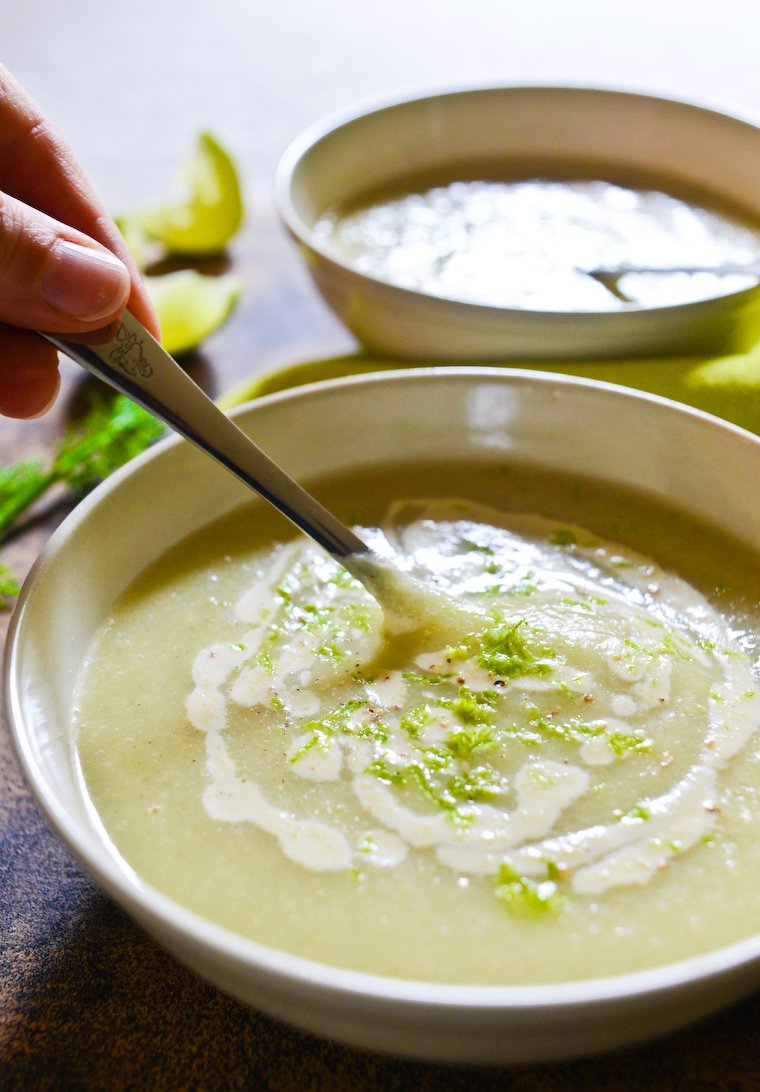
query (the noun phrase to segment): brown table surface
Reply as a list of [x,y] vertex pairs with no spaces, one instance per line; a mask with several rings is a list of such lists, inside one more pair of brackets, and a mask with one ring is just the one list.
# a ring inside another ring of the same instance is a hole
[[[254,372],[353,349],[353,341],[319,301],[275,216],[271,180],[278,156],[300,129],[320,116],[365,98],[433,84],[479,82],[601,83],[725,104],[741,113],[760,115],[756,54],[760,40],[760,5],[739,0],[709,6],[692,0],[639,0],[629,7],[604,0],[542,0],[531,5],[504,0],[281,0],[275,5],[252,0],[135,0],[118,6],[106,0],[26,0],[0,6],[0,43],[3,59],[54,117],[114,211],[138,207],[168,195],[173,171],[201,127],[213,128],[235,153],[243,175],[250,217],[231,254],[246,289],[234,318],[190,365],[193,375],[214,395]],[[466,1069],[381,1058],[313,1038],[238,1004],[196,978],[160,950],[92,884],[44,822],[23,781],[4,723],[0,727],[0,1087],[15,1089],[403,1089],[760,1089],[760,997],[756,996],[693,1028],[627,1052],[550,1067]],[[48,417],[29,423],[0,421],[0,456],[6,461],[44,452],[63,426],[80,376],[66,367],[63,396]],[[49,512],[3,548],[3,556],[22,577],[63,513]]]

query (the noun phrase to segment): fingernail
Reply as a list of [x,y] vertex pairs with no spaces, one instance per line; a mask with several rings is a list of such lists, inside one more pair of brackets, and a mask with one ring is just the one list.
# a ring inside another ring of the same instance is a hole
[[125,304],[130,290],[130,276],[124,264],[114,255],[60,239],[50,252],[40,288],[41,293],[46,302],[58,312],[86,322],[93,322],[110,317]]

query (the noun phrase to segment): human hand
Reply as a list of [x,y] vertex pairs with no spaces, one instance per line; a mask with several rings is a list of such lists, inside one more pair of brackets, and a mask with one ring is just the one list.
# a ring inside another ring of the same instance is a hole
[[126,306],[158,337],[158,322],[133,261],[117,229],[62,140],[16,80],[0,64],[0,415],[23,418],[42,414],[54,400],[59,386],[57,350],[33,331],[75,335],[108,331]]

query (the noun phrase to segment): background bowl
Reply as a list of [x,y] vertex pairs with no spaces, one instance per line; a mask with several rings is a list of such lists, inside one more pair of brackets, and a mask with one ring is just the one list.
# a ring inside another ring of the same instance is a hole
[[365,276],[329,254],[313,229],[326,210],[339,208],[420,175],[465,166],[459,177],[496,176],[512,163],[524,171],[537,163],[557,177],[577,177],[578,165],[593,177],[661,180],[666,191],[711,195],[716,204],[742,208],[750,219],[760,224],[760,129],[746,122],[702,107],[662,98],[608,90],[553,87],[497,87],[443,93],[394,102],[351,116],[321,122],[298,138],[284,154],[277,173],[276,190],[280,214],[301,248],[316,286],[339,317],[370,350],[404,359],[455,361],[569,359],[699,352],[742,351],[760,337],[760,290],[752,288],[699,302],[610,312],[551,312],[487,306],[438,298]]
[[[192,914],[141,880],[114,852],[85,797],[73,750],[70,728],[74,681],[92,634],[113,601],[147,565],[177,540],[247,499],[248,493],[236,479],[184,442],[168,440],[110,479],[77,508],[51,540],[24,588],[12,625],[6,661],[6,697],[16,745],[32,789],[56,830],[100,885],[168,950],[219,987],[262,1010],[317,1033],[363,1047],[441,1061],[500,1063],[557,1058],[613,1047],[667,1031],[718,1008],[760,982],[760,935],[693,959],[634,974],[547,986],[491,987],[434,985],[353,973],[302,959],[242,938]],[[638,488],[719,525],[755,550],[760,539],[760,439],[713,418],[651,396],[570,378],[499,369],[461,368],[400,371],[304,387],[245,406],[236,419],[274,457],[299,478],[397,461],[402,452],[410,461],[461,458],[492,463],[507,458]]]

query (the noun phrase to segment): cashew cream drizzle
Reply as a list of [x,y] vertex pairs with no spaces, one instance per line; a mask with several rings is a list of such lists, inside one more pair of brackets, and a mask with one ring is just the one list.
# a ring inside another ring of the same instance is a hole
[[[487,613],[487,628],[454,647],[420,653],[406,667],[383,668],[382,622],[378,608],[361,586],[305,541],[278,547],[234,608],[241,640],[206,647],[196,655],[186,709],[191,724],[206,737],[206,779],[202,805],[214,821],[253,824],[277,839],[284,856],[313,871],[395,867],[412,854],[428,852],[455,874],[496,878],[504,866],[532,882],[546,881],[548,865],[565,891],[595,897],[616,886],[648,883],[663,868],[710,836],[719,818],[720,770],[745,746],[760,721],[760,697],[750,661],[735,641],[726,620],[694,589],[647,558],[576,528],[532,516],[508,516],[460,501],[410,502],[394,505],[381,529],[361,529],[373,548],[387,556],[399,553],[415,575]],[[328,811],[330,821],[273,803],[248,770],[237,768],[229,744],[230,718],[249,711],[251,733],[257,733],[257,717],[275,710],[285,736],[281,778],[309,781],[329,798],[333,786],[349,787],[354,815]],[[614,801],[615,778],[631,769],[655,788],[645,799]],[[671,734],[689,739],[689,754],[669,772]]]

